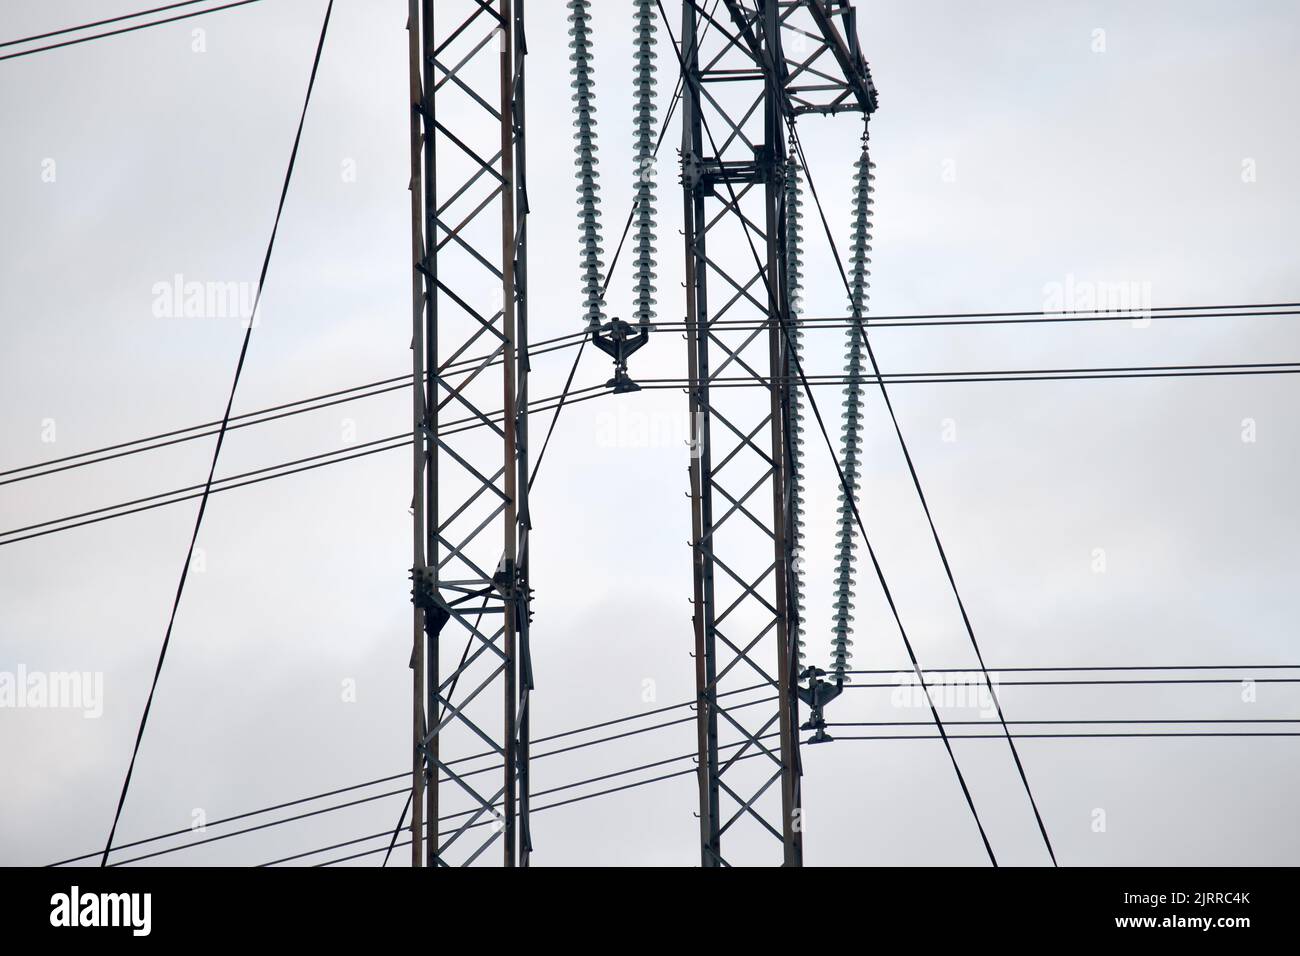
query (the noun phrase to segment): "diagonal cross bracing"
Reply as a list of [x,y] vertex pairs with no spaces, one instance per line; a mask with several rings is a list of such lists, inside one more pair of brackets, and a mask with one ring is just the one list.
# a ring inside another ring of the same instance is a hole
[[[523,0],[409,0],[411,115],[414,397],[413,402],[413,682],[412,865],[458,866],[498,859],[507,866],[528,865],[529,848],[527,796],[530,668],[528,664],[527,475],[527,335]],[[482,749],[483,742],[502,759],[501,777],[463,778],[448,769],[459,757]],[[460,840],[468,825],[440,834],[437,820],[463,808],[472,822],[491,812],[492,831],[482,843]],[[496,347],[491,360],[451,375],[442,371],[484,337]],[[478,420],[490,427],[460,431],[449,427],[456,418]],[[456,785],[439,797],[439,780],[445,776]],[[501,856],[485,852],[500,840]],[[485,616],[496,626],[479,627]]]

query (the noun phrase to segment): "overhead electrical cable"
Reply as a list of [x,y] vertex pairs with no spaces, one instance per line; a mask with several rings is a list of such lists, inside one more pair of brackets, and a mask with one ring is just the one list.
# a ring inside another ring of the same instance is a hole
[[[0,532],[0,547],[152,510],[203,497],[207,485],[193,485],[22,527]],[[404,447],[409,448],[409,435],[400,434],[357,445],[350,446],[217,479],[208,494],[216,494]],[[568,397],[568,404],[577,404],[609,393],[604,385],[582,390],[576,397]],[[486,422],[472,418],[462,419],[464,425],[441,432],[448,435],[497,423],[495,418]],[[538,403],[534,410],[548,410],[554,406],[549,398]]]
[[182,0],[170,4],[69,27],[54,30],[21,38],[0,42],[0,47],[18,45],[69,33],[78,32],[96,27],[150,15],[157,13],[188,6],[193,6],[205,0]]
[[[998,672],[1073,672],[1242,670],[1247,671],[1300,670],[1300,664],[1232,664],[1146,665],[1125,665],[1011,666],[990,668]],[[1300,718],[1157,718],[1010,720],[1011,725],[1198,724],[1273,724],[1300,723]],[[343,787],[337,788],[211,821],[205,825],[208,829],[409,777],[409,770]],[[688,700],[579,727],[538,738],[533,742],[549,742],[690,706],[696,701]],[[193,829],[187,827],[115,846],[115,853],[173,837],[193,835]],[[908,726],[932,726],[930,721],[829,722],[827,727]],[[448,760],[454,766],[496,756],[492,750]],[[58,867],[99,857],[99,850],[47,864]],[[854,670],[854,674],[877,675],[911,673],[904,668],[877,670]],[[973,668],[944,667],[927,669],[930,674],[971,673]],[[757,684],[718,695],[729,696],[764,689],[766,684]],[[947,720],[948,725],[990,725],[988,720]],[[619,734],[583,744],[590,745],[622,739],[627,734]],[[677,724],[672,721],[630,732],[634,734]],[[859,686],[898,687],[897,683]],[[346,808],[354,804],[345,803],[325,810]],[[198,844],[185,844],[174,849],[180,851]],[[886,739],[923,739],[918,737],[891,737]],[[750,701],[744,705],[762,703],[763,699]],[[567,752],[570,748],[566,747],[549,753]],[[1300,678],[1291,678],[1288,683],[1300,683]],[[297,816],[277,822],[293,822]],[[1143,680],[1132,683],[1147,684],[1154,682]],[[1075,680],[1061,683],[1089,683]],[[1225,682],[1238,683],[1239,678]]]
[[[243,339],[223,417],[221,429],[217,436],[207,479],[174,598],[166,631],[160,649],[149,692],[139,723],[130,759],[100,864],[106,866],[129,789],[144,733],[157,689],[188,575],[241,375],[255,322],[250,318]],[[304,125],[320,63],[334,0],[329,0],[325,12],[305,96],[259,276],[251,316],[256,316],[299,149]]]
[[[1226,738],[1259,738],[1263,737],[1300,738],[1300,732],[1238,732],[1213,733],[1185,732],[1117,733],[1058,733],[1016,734],[1017,739],[1083,740],[1091,739]],[[532,808],[533,813],[605,796],[696,773],[696,768],[688,768]],[[268,866],[296,860],[369,841],[388,834],[378,833],[318,848],[261,865]],[[913,741],[942,739],[936,734],[923,735],[859,735],[837,736],[835,740],[870,741]],[[323,867],[362,858],[386,851],[383,846],[316,864]],[[952,740],[1005,740],[1001,734],[958,734],[950,734]],[[599,778],[592,778],[542,792],[548,793],[590,784]],[[606,778],[643,770],[656,765],[652,764],[604,775]],[[440,822],[474,813],[470,810],[441,817]],[[688,754],[655,763],[669,763],[696,755]],[[762,753],[739,755],[736,760],[760,757]],[[487,820],[470,824],[474,827],[489,825],[495,821]],[[729,746],[736,746],[744,742],[738,741]],[[409,840],[396,847],[409,845]]]
[[[217,434],[222,421],[215,420],[26,465],[0,471],[0,485],[15,483],[186,442]],[[409,389],[412,374],[401,375],[332,391],[231,416],[227,431],[291,417],[358,400]],[[499,364],[501,349],[492,355],[461,360],[444,366],[438,373],[443,377],[462,371],[477,371]],[[576,339],[564,345],[529,350],[532,356],[582,345],[582,333],[564,337]],[[443,398],[442,406],[451,399]]]
[[[918,495],[970,641],[1002,725],[1010,752],[1053,866],[1057,866],[1058,862],[1044,821],[1013,738],[1006,724],[1001,705],[988,674],[970,619],[963,601],[896,415],[871,344],[858,315],[853,317],[862,338],[862,342]],[[789,123],[790,135],[804,167],[811,193],[826,234],[837,269],[846,291],[852,296],[853,291],[815,186],[794,122]],[[864,116],[863,153],[868,174],[870,169],[868,116]],[[851,495],[851,487],[845,490]]]
[[[871,317],[872,330],[923,327],[979,327],[1052,325],[1066,323],[1144,323],[1135,328],[1146,329],[1145,323],[1213,319],[1292,317],[1300,315],[1300,303],[1282,303],[1277,306],[1266,305],[1250,306],[1186,306],[1154,307],[1138,310],[1078,310],[1063,312],[989,312],[881,314]],[[801,322],[808,329],[834,328],[840,330],[853,325],[852,316],[829,316],[801,316]],[[738,330],[766,328],[762,320],[748,319],[718,319],[710,322],[711,327]],[[661,328],[685,330],[686,323],[679,321],[659,322]]]
[[[304,804],[409,777],[410,770],[339,788],[333,789],[207,822],[205,826],[209,829],[278,810],[287,809]],[[697,702],[692,699],[648,709],[558,732],[533,739],[533,743],[547,743],[693,706]],[[192,835],[194,831],[188,827],[117,845],[114,850],[118,852],[172,837]],[[577,747],[592,746],[675,725],[678,721],[671,721],[581,743]],[[449,767],[497,756],[495,751],[487,750],[446,761]],[[84,861],[100,855],[98,850],[47,864],[53,867]],[[718,696],[735,696],[766,688],[766,684],[755,684],[725,692]],[[567,746],[538,756],[548,756],[566,752],[576,748]],[[763,701],[755,700],[740,703],[738,707],[749,706]],[[478,773],[484,771],[476,770],[467,773]]]
[[[22,57],[132,32],[255,3],[260,0],[235,0],[230,2],[200,10],[188,12],[140,24],[133,25],[93,35],[66,40],[43,46],[7,54],[0,56],[0,61]],[[52,32],[50,36],[70,32],[74,32],[85,27],[74,27]],[[135,14],[100,22],[105,23],[141,15]],[[26,40],[15,40],[0,46],[26,42]],[[27,39],[38,39],[36,36]]]
[[[1292,374],[1300,370],[1300,362],[1079,368],[890,373],[882,376],[889,384],[948,384],[1066,380]],[[0,485],[10,484],[169,446],[216,434],[221,421],[211,421],[0,471]],[[402,390],[409,386],[410,377],[408,373],[231,416],[227,431],[303,414],[351,401]],[[844,384],[848,379],[844,375],[807,375],[812,384],[827,385]],[[684,379],[652,378],[638,380],[654,386],[677,387]],[[564,348],[585,345],[585,333],[574,333]],[[753,379],[715,379],[720,387]],[[881,316],[872,319],[872,329],[880,329]],[[531,355],[554,349],[530,350]],[[801,330],[811,320],[800,319]]]

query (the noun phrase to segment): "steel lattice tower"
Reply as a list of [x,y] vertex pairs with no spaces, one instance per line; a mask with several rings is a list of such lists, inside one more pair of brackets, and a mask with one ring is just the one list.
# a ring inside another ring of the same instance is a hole
[[[701,852],[703,866],[726,866],[721,837],[741,820],[755,823],[783,844],[783,862],[798,866],[802,857],[796,699],[793,694],[788,575],[784,391],[778,383],[785,354],[778,317],[789,313],[778,268],[779,167],[771,152],[783,150],[778,100],[751,52],[718,24],[705,40],[701,13],[688,1],[683,5],[681,43],[685,74],[682,144],[690,392],[693,458],[691,476],[698,712]],[[772,706],[730,708],[727,693],[757,684],[772,687]],[[755,401],[750,390],[711,387],[721,375],[744,375],[767,387],[768,401]],[[744,318],[757,319],[767,331],[730,331],[714,323]]]
[[[411,88],[411,168],[414,413],[413,684],[412,864],[435,866],[473,863],[500,837],[505,866],[527,865],[530,849],[528,824],[529,660],[527,378],[526,228],[523,0],[411,0],[408,21]],[[498,786],[472,782],[456,773],[441,733],[451,724],[467,730],[475,746],[486,743],[502,765]],[[439,821],[439,783],[444,782],[470,799],[470,808],[445,832]],[[487,346],[491,356],[472,368],[443,374],[453,362]]]
[[[685,78],[682,142],[689,366],[693,459],[691,471],[699,769],[701,858],[704,867],[739,863],[738,854],[724,853],[724,836],[742,824],[774,838],[782,854],[758,854],[753,861],[802,865],[797,646],[794,593],[792,508],[797,491],[792,450],[792,343],[785,222],[786,124],[802,113],[871,112],[876,104],[865,62],[858,52],[852,8],[845,2],[754,0],[724,0],[727,16],[711,15],[691,0],[683,0],[680,48]],[[732,694],[756,685],[772,691],[770,706],[731,707]],[[713,386],[723,376],[750,380],[763,389]],[[747,319],[737,330],[720,323]]]
[[[474,863],[501,836],[504,865],[528,865],[529,661],[527,351],[527,208],[524,106],[524,0],[436,0],[409,0],[411,140],[413,427],[413,683],[412,864],[436,866]],[[734,827],[752,826],[781,845],[781,855],[758,852],[752,862],[802,863],[795,601],[791,600],[793,544],[792,368],[785,218],[786,128],[801,113],[871,112],[876,96],[857,46],[853,9],[845,0],[725,0],[711,12],[684,0],[676,53],[684,76],[681,141],[692,441],[691,483],[699,765],[701,860],[708,867],[748,861],[722,844]],[[453,768],[442,731],[455,724],[501,760],[500,785],[478,788]],[[471,807],[445,832],[440,823],[439,784],[469,797]],[[755,685],[772,694],[761,706],[732,707],[730,692]],[[487,342],[493,354],[472,369],[448,373],[451,364]],[[723,375],[750,379],[762,389],[714,388]],[[745,318],[746,332],[719,324]]]

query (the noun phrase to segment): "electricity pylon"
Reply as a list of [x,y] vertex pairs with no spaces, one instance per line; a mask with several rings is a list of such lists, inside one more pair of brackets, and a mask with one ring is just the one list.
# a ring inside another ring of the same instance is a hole
[[[752,0],[725,0],[725,16],[684,0],[678,52],[685,78],[681,138],[692,447],[691,482],[701,861],[706,868],[746,861],[803,865],[801,775],[798,734],[797,613],[793,572],[795,457],[791,454],[793,381],[786,237],[786,125],[803,113],[871,112],[876,102],[865,62],[858,51],[852,8],[847,2]],[[759,687],[772,695],[760,702],[741,697],[740,689]],[[729,837],[743,827],[759,833],[758,841],[732,841]],[[780,856],[762,851],[768,836],[776,839]],[[761,388],[733,387],[738,378]]]
[[[408,29],[411,106],[411,191],[413,276],[413,654],[412,865],[472,864],[499,838],[505,866],[528,865],[531,844],[528,825],[529,699],[532,683],[529,653],[527,387],[526,211],[523,0],[410,0]],[[480,751],[485,743],[501,767],[498,787],[457,772],[452,744],[467,740]],[[463,813],[441,815],[440,783],[467,805]],[[484,359],[467,365],[466,356],[486,352]]]

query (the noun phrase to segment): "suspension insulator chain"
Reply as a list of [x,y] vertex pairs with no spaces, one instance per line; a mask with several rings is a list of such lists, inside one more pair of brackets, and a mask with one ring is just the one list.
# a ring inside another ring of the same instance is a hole
[[844,390],[842,422],[842,464],[845,481],[840,497],[836,558],[836,581],[831,669],[837,683],[845,683],[851,659],[857,540],[855,533],[854,509],[859,491],[858,479],[862,446],[862,394],[863,320],[867,310],[870,268],[872,185],[874,178],[865,133],[854,179],[853,217],[854,225],[851,247],[850,311],[854,321],[847,333],[844,371],[849,382]]
[[656,239],[657,235],[655,181],[656,58],[655,41],[657,30],[653,0],[633,0],[635,12],[634,19],[634,148],[636,165],[634,186],[636,238],[635,281],[635,316],[639,327],[650,329],[655,317]]
[[578,186],[581,263],[586,323],[588,331],[599,331],[604,319],[602,281],[600,202],[596,152],[594,89],[589,5],[588,0],[569,0],[571,81],[575,131],[574,135]]
[[[804,400],[801,389],[796,386],[790,389],[789,435],[790,457],[791,518],[789,532],[793,562],[790,570],[792,611],[796,622],[795,635],[798,669],[803,670],[806,656],[804,618],[804,577],[802,567],[803,541],[803,469],[804,449],[803,430]],[[785,282],[789,312],[789,339],[793,354],[790,364],[791,375],[804,366],[803,331],[799,318],[802,312],[802,197],[796,153],[792,148],[786,167],[784,198],[786,261]]]

